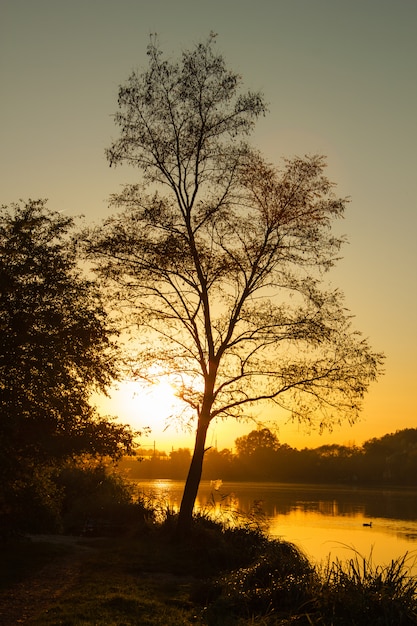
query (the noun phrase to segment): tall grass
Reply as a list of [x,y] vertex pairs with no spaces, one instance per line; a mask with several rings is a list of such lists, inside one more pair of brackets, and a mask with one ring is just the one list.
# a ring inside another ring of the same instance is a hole
[[385,565],[374,565],[372,558],[372,551],[369,557],[364,557],[354,551],[354,556],[346,561],[337,560],[328,562],[318,570],[320,583],[317,588],[314,604],[316,609],[322,617],[327,619],[329,624],[334,623],[345,625],[362,625],[382,626],[393,625],[397,626],[417,624],[417,579],[410,574],[409,555],[407,554]]
[[410,576],[406,555],[385,566],[374,566],[370,557],[366,559],[357,554],[345,562],[338,560],[331,562],[320,568],[313,568],[304,558],[295,547],[288,544],[272,543],[265,554],[251,565],[228,574],[216,581],[213,595],[205,610],[205,622],[210,626],[225,626],[229,624],[242,624],[328,626],[415,626],[417,622],[417,579]]

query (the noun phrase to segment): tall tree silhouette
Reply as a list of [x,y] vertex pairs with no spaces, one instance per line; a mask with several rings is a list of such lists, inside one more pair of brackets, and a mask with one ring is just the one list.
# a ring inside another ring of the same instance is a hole
[[116,286],[116,302],[126,307],[140,331],[141,348],[135,369],[143,376],[150,367],[176,381],[179,395],[195,413],[195,446],[180,508],[179,532],[184,535],[189,527],[202,470],[207,431],[214,418],[245,416],[255,402],[269,402],[290,412],[294,418],[324,428],[343,418],[355,422],[367,386],[377,375],[382,359],[352,327],[341,295],[337,290],[325,291],[322,274],[337,260],[342,240],[331,233],[331,222],[343,214],[346,202],[333,194],[333,185],[324,174],[325,160],[318,156],[289,159],[278,169],[269,164],[245,141],[256,120],[266,109],[261,93],[241,92],[241,77],[227,69],[223,57],[215,52],[215,35],[183,53],[179,61],[166,61],[155,38],[148,47],[149,68],[142,73],[133,73],[119,92],[119,111],[114,118],[121,134],[107,153],[111,165],[127,163],[140,169],[141,184],[129,185],[111,199],[118,212],[89,235],[88,250],[102,276]]

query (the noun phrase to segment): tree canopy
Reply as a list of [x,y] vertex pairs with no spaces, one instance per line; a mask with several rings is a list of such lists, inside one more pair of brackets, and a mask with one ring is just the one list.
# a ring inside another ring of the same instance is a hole
[[[77,246],[71,235],[74,226],[73,219],[47,209],[45,202],[40,200],[0,207],[0,455],[1,487],[12,489],[42,467],[82,454],[115,457],[131,449],[132,434],[129,428],[100,417],[91,401],[92,391],[105,391],[116,375],[116,346],[112,338],[114,331],[109,324],[97,287],[93,280],[84,278],[78,268]],[[0,502],[8,497],[4,492]]]
[[216,52],[214,35],[184,53],[179,61],[166,60],[154,38],[148,48],[149,68],[142,73],[133,73],[119,92],[119,111],[114,118],[121,134],[107,153],[111,165],[127,163],[140,169],[142,182],[127,186],[111,200],[117,212],[88,236],[88,249],[101,275],[116,287],[118,306],[128,307],[132,323],[140,329],[141,346],[134,367],[139,376],[151,370],[175,379],[180,396],[196,415],[196,443],[180,511],[180,527],[189,525],[202,469],[207,429],[214,418],[247,416],[256,402],[270,402],[296,419],[326,428],[342,418],[354,423],[359,413],[363,396],[378,373],[382,359],[353,328],[340,291],[326,288],[323,276],[337,261],[344,238],[332,234],[332,222],[343,215],[347,200],[335,196],[333,183],[325,176],[325,159],[319,156],[293,157],[278,168],[266,162],[260,153],[248,145],[247,136],[266,108],[262,94],[242,91],[241,77],[227,68],[222,56]]
[[256,430],[253,430],[247,435],[237,438],[235,441],[236,450],[239,457],[251,456],[257,453],[263,454],[266,452],[274,452],[278,449],[280,444],[276,435],[267,428],[260,428]]

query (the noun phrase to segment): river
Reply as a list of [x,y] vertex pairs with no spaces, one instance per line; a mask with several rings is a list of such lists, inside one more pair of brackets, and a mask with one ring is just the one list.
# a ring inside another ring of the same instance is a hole
[[[294,543],[315,563],[338,559],[344,561],[353,557],[371,559],[373,565],[387,565],[392,561],[407,554],[406,564],[412,574],[417,576],[417,490],[387,488],[371,489],[322,485],[273,483],[202,481],[196,504],[197,508],[210,511],[217,515],[236,515],[237,511],[246,514],[255,508],[262,511],[270,536]],[[141,479],[138,483],[139,492],[158,498],[164,508],[168,506],[174,510],[179,509],[184,483],[180,481],[155,479],[151,480]]]

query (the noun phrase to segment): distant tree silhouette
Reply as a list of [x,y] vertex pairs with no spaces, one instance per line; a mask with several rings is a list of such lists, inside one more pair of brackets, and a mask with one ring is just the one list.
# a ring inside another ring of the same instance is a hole
[[238,456],[249,456],[267,451],[276,452],[279,447],[279,442],[277,437],[267,428],[258,428],[260,429],[253,430],[247,435],[240,437],[235,440],[235,445]]
[[242,476],[238,474],[238,468],[235,462],[235,458],[230,449],[217,450],[216,448],[211,448],[206,452],[203,470],[203,479],[211,480],[215,480],[219,479],[224,480],[241,480]]
[[140,328],[142,349],[136,357],[136,373],[146,377],[152,371],[175,378],[180,396],[196,417],[196,439],[179,515],[179,534],[187,535],[201,475],[208,427],[214,418],[247,416],[255,402],[270,402],[299,420],[325,428],[342,419],[355,422],[368,386],[377,377],[382,359],[352,327],[340,292],[326,289],[322,276],[337,260],[343,240],[331,233],[332,221],[342,216],[346,202],[333,194],[333,184],[324,176],[325,160],[318,156],[288,159],[280,169],[271,166],[245,141],[257,118],[266,111],[262,94],[241,91],[241,77],[227,69],[223,57],[215,52],[213,36],[183,53],[179,62],[166,60],[154,38],[148,48],[149,68],[141,74],[133,73],[119,91],[119,110],[115,118],[121,134],[107,152],[111,166],[124,163],[140,168],[143,184],[130,185],[112,199],[114,208],[124,208],[89,234],[87,248],[100,273],[116,289],[115,305],[128,311],[134,327]]
[[170,459],[170,466],[171,476],[176,479],[185,479],[187,474],[191,458],[191,454],[189,448],[179,448],[179,450],[171,451],[169,455]]
[[[325,483],[412,486],[417,485],[417,429],[407,429],[368,440],[361,446],[346,446],[335,444],[325,445],[314,448],[295,449],[284,443],[279,443],[272,432],[264,438],[261,428],[235,440],[236,454],[228,449],[218,450],[212,447],[206,451],[203,473],[203,480],[244,481],[258,481],[304,483]],[[191,457],[191,451],[182,449],[168,457],[159,453],[138,463],[138,459],[124,459],[121,465],[123,471],[127,471],[132,478],[184,478],[187,465]],[[177,471],[180,466],[182,474]]]
[[386,435],[381,438],[373,438],[365,442],[363,446],[363,474],[365,474],[368,482],[382,482],[396,484],[417,484],[417,429],[405,429],[400,431]]

